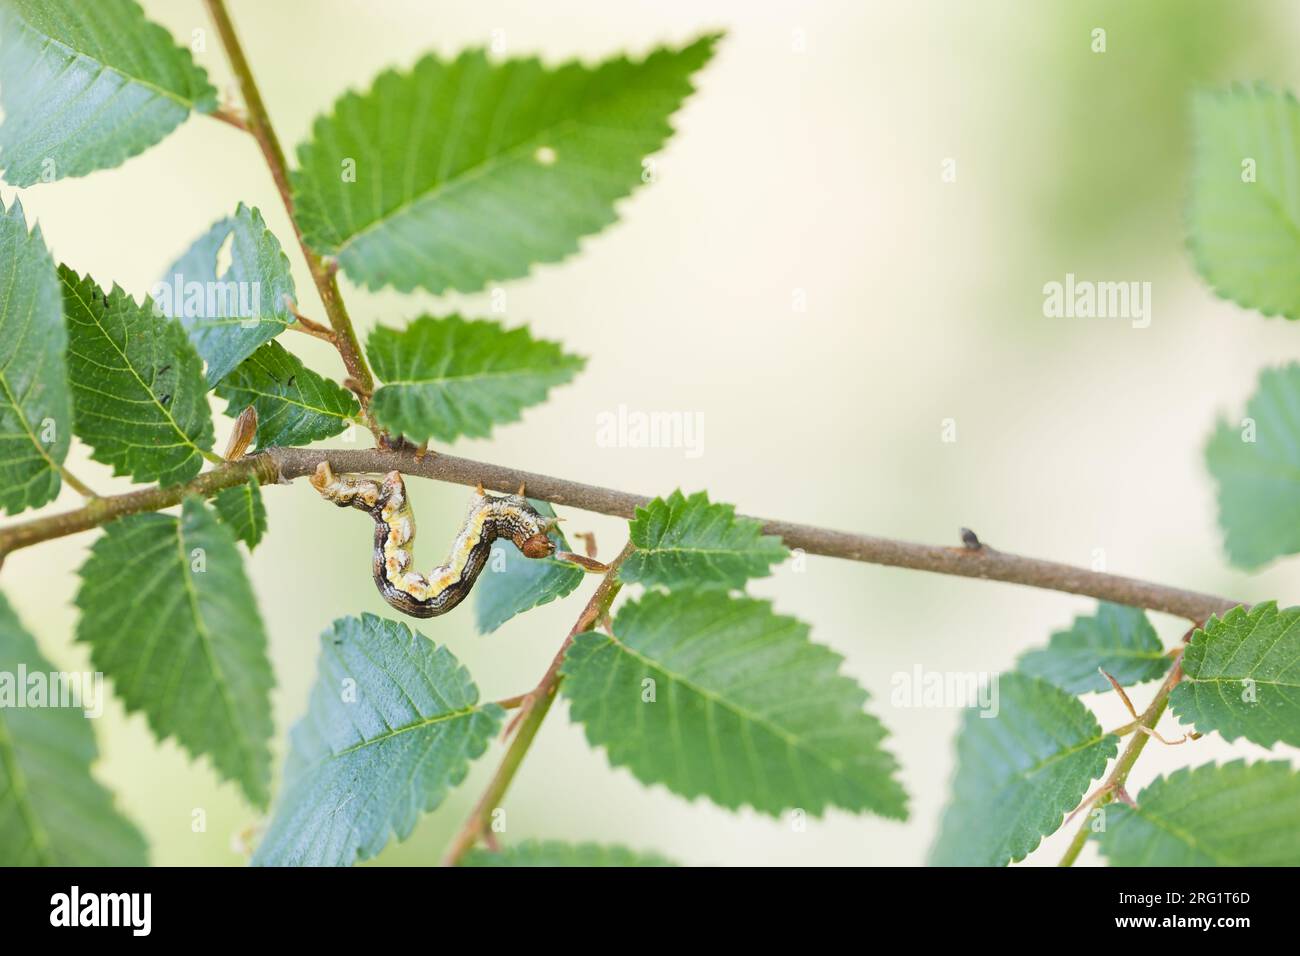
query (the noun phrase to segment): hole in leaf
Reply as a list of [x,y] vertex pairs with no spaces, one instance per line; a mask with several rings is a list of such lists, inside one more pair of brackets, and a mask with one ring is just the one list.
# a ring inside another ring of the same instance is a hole
[[214,275],[220,279],[233,265],[233,255],[232,251],[234,238],[234,232],[233,227],[228,233],[217,250]]

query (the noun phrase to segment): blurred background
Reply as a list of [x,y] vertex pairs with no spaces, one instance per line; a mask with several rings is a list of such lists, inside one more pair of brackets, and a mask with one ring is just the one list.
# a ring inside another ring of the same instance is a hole
[[[389,67],[501,39],[509,55],[597,59],[723,28],[728,33],[656,164],[657,180],[621,204],[619,224],[583,242],[582,255],[506,285],[508,318],[590,357],[585,373],[488,441],[459,441],[455,453],[647,494],[703,489],[749,514],[953,545],[963,524],[995,547],[1236,597],[1296,604],[1300,559],[1284,560],[1251,577],[1226,566],[1202,450],[1217,413],[1239,413],[1261,368],[1300,357],[1300,329],[1214,299],[1189,266],[1181,223],[1189,168],[1188,94],[1195,88],[1243,79],[1300,89],[1295,3],[1155,0],[1050,4],[1022,2],[524,2],[231,0],[231,12],[282,140],[290,151],[338,95]],[[892,708],[890,676],[913,669],[998,672],[1095,603],[1059,594],[811,557],[801,574],[788,563],[753,588],[846,657],[844,669],[870,691],[913,803],[906,824],[834,812],[798,831],[786,821],[689,802],[610,768],[557,704],[508,794],[508,841],[532,837],[615,842],[697,864],[921,864],[934,837],[951,778],[958,710]],[[21,198],[58,259],[141,297],[178,253],[241,200],[259,207],[291,257],[304,311],[324,318],[280,201],[252,139],[211,119],[193,118],[160,145],[114,170],[25,190]],[[329,508],[302,482],[266,491],[271,530],[248,564],[272,644],[277,759],[314,679],[317,635],[336,616],[388,611],[369,580],[370,519]],[[237,791],[112,701],[95,727],[103,755],[97,769],[164,864],[240,864],[231,836],[260,819]],[[489,700],[533,687],[595,582],[565,600],[517,618],[488,638],[474,634],[470,609],[416,626],[466,662]],[[75,576],[94,534],[80,534],[9,557],[0,585],[57,667],[86,670],[89,656],[73,639]],[[1081,279],[1152,282],[1152,324],[1139,330],[1123,319],[1045,319],[1042,286],[1073,272]],[[596,415],[628,409],[702,414],[703,451],[598,447]],[[374,863],[433,864],[500,758],[496,745],[442,807]],[[491,316],[490,297],[372,294],[343,283],[359,331],[433,312]],[[219,42],[198,0],[143,0],[146,12],[184,43],[206,30],[200,61],[229,100],[237,98]],[[465,507],[465,488],[414,482],[424,565],[438,561]],[[1129,781],[1131,793],[1176,766],[1251,752],[1210,737],[1180,748],[1148,747]],[[569,511],[567,529],[595,531],[605,558],[621,547],[626,527],[616,520]],[[338,356],[303,335],[290,343],[318,372],[340,374]],[[68,465],[101,492],[127,489],[75,448]],[[1110,694],[1088,698],[1105,727],[1126,719]],[[1055,863],[1070,836],[1062,830],[1026,862]],[[1184,631],[1180,620],[1151,616],[1170,647]],[[206,810],[207,832],[191,832],[193,809]],[[1094,29],[1106,30],[1106,52],[1092,52]],[[941,441],[944,419],[955,420],[956,442]],[[69,490],[47,512],[77,505]],[[1133,692],[1141,708],[1155,688]]]

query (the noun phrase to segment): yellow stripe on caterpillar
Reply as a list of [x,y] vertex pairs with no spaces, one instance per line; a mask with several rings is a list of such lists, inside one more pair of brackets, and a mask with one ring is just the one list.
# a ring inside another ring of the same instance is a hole
[[415,522],[401,474],[391,470],[380,483],[364,475],[334,474],[328,462],[321,462],[309,480],[323,498],[340,506],[366,511],[375,521],[372,569],[376,586],[389,605],[406,614],[424,619],[446,613],[465,599],[488,560],[492,543],[499,538],[509,539],[527,558],[545,558],[555,554],[555,546],[547,535],[557,520],[540,515],[522,495],[489,496],[480,486],[472,497],[468,512],[445,563],[424,574],[412,570]]

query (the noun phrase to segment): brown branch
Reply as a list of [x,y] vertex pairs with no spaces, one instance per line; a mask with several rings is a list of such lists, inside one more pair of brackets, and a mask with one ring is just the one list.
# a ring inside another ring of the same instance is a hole
[[525,697],[507,732],[513,727],[515,734],[495,774],[469,816],[452,841],[442,861],[443,866],[455,866],[480,838],[488,838],[492,813],[500,804],[552,704],[562,680],[560,672],[567,651],[577,635],[591,628],[609,609],[621,586],[617,578],[617,569],[634,548],[630,541],[614,561],[562,644],[536,688]]
[[250,476],[256,476],[260,483],[275,482],[277,473],[274,461],[266,456],[258,455],[227,463],[202,474],[189,483],[144,489],[120,495],[95,498],[79,509],[9,525],[0,529],[0,563],[13,551],[48,540],[92,529],[123,516],[156,511],[178,504],[188,495],[211,496],[223,489],[246,482]]
[[[1002,552],[988,547],[942,547],[760,518],[766,533],[780,535],[789,547],[813,554],[956,576],[1001,581],[1084,596],[1172,614],[1198,623],[1238,605],[1239,601],[1054,562]],[[321,461],[329,461],[334,471],[383,473],[395,469],[405,474],[474,487],[478,483],[491,490],[510,494],[524,482],[531,496],[557,505],[626,518],[649,501],[649,497],[444,454],[418,455],[417,450],[270,448],[249,459],[216,468],[191,483],[192,493],[209,494],[246,480],[249,471],[225,475],[225,468],[255,469],[264,483],[310,475]],[[154,489],[96,501],[77,511],[36,519],[0,529],[0,557],[21,547],[90,528],[122,515],[157,510],[178,503],[183,493],[174,488]]]
[[[780,535],[787,546],[813,554],[957,576],[1002,581],[1081,595],[1172,614],[1198,622],[1236,606],[1241,602],[1121,576],[1097,572],[1065,564],[1001,552],[986,546],[975,548],[928,545],[761,518],[766,533]],[[272,449],[282,476],[290,479],[310,474],[324,458],[339,472],[384,472],[394,469],[406,474],[472,486],[481,480],[485,488],[500,492],[514,492],[523,481],[531,496],[558,505],[627,518],[649,501],[649,497],[442,454],[430,454],[420,459],[411,451]]]
[[287,162],[223,0],[205,0],[240,86],[247,114],[246,126],[260,147],[289,216],[334,334],[334,344],[341,356],[351,379],[356,382],[364,404],[374,389],[374,381],[339,290],[334,270],[308,246],[295,215]]

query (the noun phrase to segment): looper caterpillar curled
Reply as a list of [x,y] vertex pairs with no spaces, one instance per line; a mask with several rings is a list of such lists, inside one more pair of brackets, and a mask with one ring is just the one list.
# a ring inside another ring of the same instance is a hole
[[547,535],[559,519],[544,517],[524,498],[522,486],[517,495],[487,495],[481,485],[476,490],[446,562],[423,574],[412,570],[415,522],[401,474],[391,470],[381,481],[359,474],[334,474],[328,462],[321,462],[309,482],[327,501],[368,512],[375,522],[372,568],[375,584],[386,602],[398,611],[421,619],[448,613],[465,599],[486,564],[493,542],[500,538],[508,539],[528,558],[539,559],[553,556],[574,563],[589,572],[606,572],[605,564],[569,552],[559,551]]

